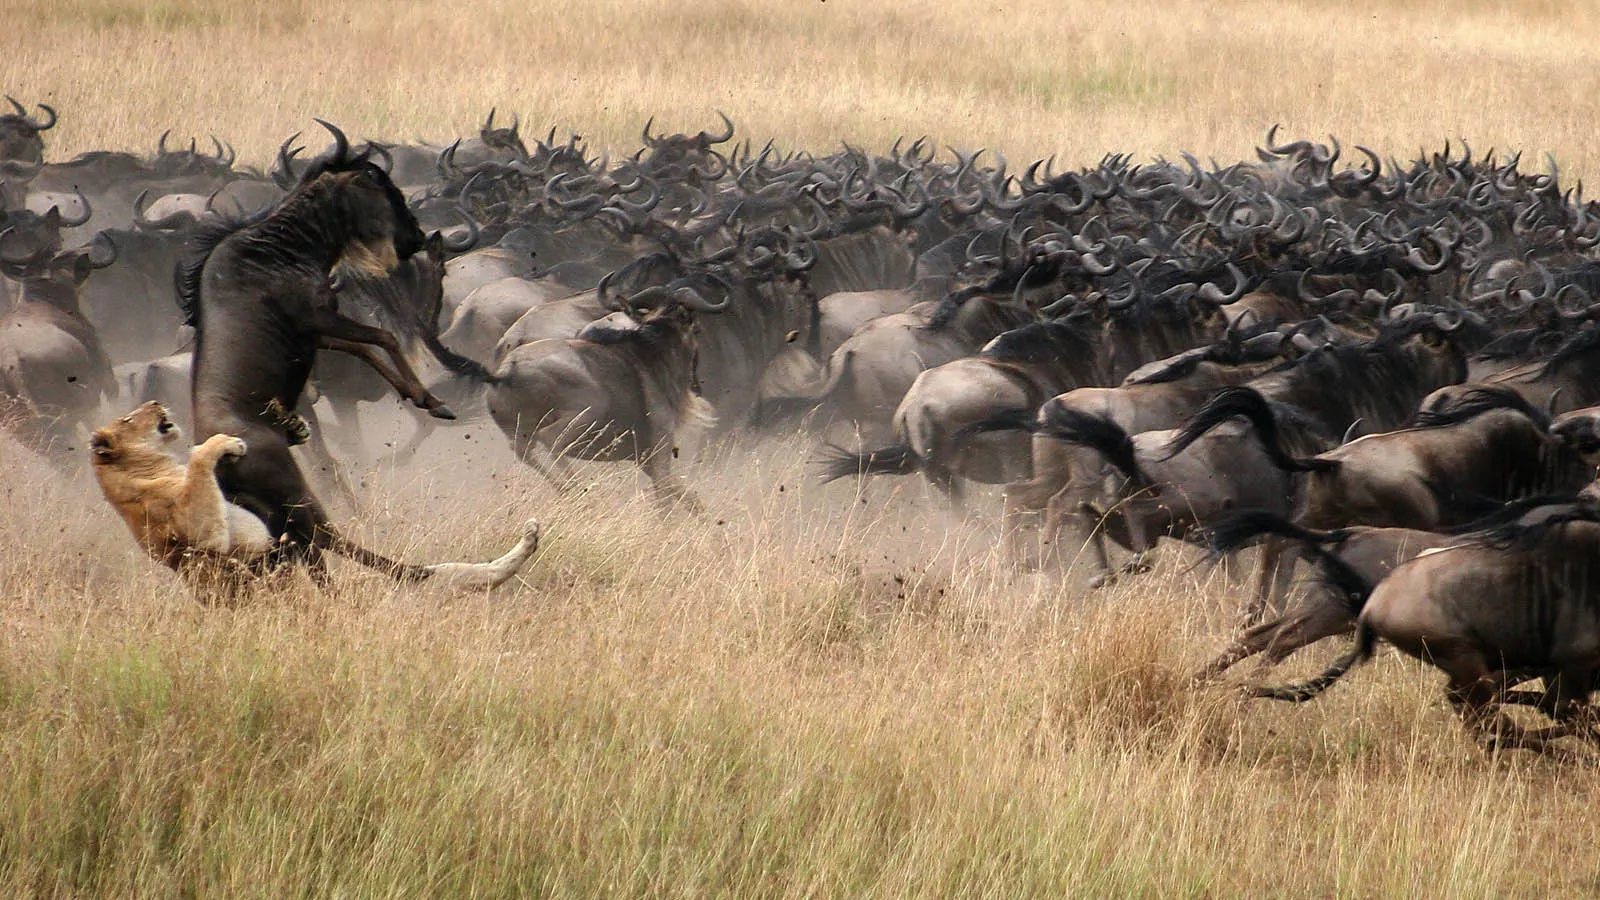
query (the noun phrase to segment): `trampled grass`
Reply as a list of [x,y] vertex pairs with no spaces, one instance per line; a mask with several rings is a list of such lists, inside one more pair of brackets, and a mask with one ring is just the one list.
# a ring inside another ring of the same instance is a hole
[[[586,467],[583,491],[557,497],[481,426],[469,444],[452,430],[433,439],[427,465],[367,472],[363,509],[337,509],[337,520],[370,545],[417,559],[488,558],[530,514],[545,521],[546,545],[523,579],[489,596],[440,597],[341,566],[331,591],[297,583],[238,609],[203,609],[136,551],[83,472],[66,478],[0,441],[0,896],[112,896],[1576,896],[1600,890],[1594,771],[1572,759],[1483,755],[1460,735],[1431,671],[1388,655],[1301,709],[1238,701],[1228,688],[1191,689],[1185,676],[1228,635],[1240,592],[1175,552],[1153,573],[1092,595],[1070,580],[1011,574],[994,551],[993,504],[958,522],[912,485],[814,486],[797,440],[738,447],[692,468],[710,514],[660,516],[621,468]],[[3,0],[0,86],[61,108],[49,153],[150,146],[162,129],[228,138],[255,164],[318,115],[366,136],[447,138],[473,130],[489,106],[520,113],[527,131],[574,128],[598,148],[630,149],[644,119],[691,132],[725,109],[748,135],[824,150],[841,141],[882,148],[902,133],[1079,165],[1114,151],[1242,157],[1275,120],[1294,135],[1332,133],[1399,157],[1465,134],[1477,148],[1551,149],[1566,168],[1592,172],[1597,11],[1581,3],[1028,3],[1009,5],[708,2],[349,4]],[[1329,648],[1281,677],[1322,665]]]

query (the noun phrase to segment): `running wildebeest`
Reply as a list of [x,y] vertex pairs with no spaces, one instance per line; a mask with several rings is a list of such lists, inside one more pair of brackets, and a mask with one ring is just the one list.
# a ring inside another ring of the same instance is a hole
[[[1358,619],[1356,646],[1318,676],[1300,684],[1255,692],[1257,696],[1296,701],[1312,700],[1356,665],[1370,658],[1380,638],[1447,673],[1447,696],[1470,730],[1495,745],[1544,750],[1552,739],[1573,735],[1599,739],[1587,701],[1600,668],[1600,569],[1600,514],[1590,502],[1579,501],[1530,521],[1520,520],[1415,557],[1377,585]],[[1532,702],[1557,720],[1556,726],[1529,731],[1497,714],[1505,702]],[[1506,691],[1507,684],[1524,677],[1545,677],[1548,690],[1515,696]]]
[[198,255],[181,273],[180,297],[196,331],[193,394],[196,435],[229,434],[246,439],[248,454],[218,466],[218,480],[228,500],[261,518],[278,544],[265,565],[303,560],[317,578],[325,577],[324,551],[332,551],[403,581],[419,581],[434,575],[439,567],[402,564],[366,549],[343,537],[333,526],[288,452],[296,430],[291,412],[301,398],[318,349],[340,350],[358,356],[382,374],[404,397],[436,416],[450,418],[450,412],[419,383],[393,333],[355,321],[339,312],[339,291],[355,278],[382,278],[423,248],[426,240],[402,195],[366,150],[354,155],[339,129],[318,120],[335,137],[334,151],[312,162],[281,206],[259,220],[209,229],[197,237]]

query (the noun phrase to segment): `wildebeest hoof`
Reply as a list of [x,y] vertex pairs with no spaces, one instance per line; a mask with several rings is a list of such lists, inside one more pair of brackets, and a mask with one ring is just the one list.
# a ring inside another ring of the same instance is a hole
[[435,418],[443,420],[455,420],[457,417],[449,408],[441,404],[441,405],[428,409],[427,411],[429,415]]
[[1101,589],[1111,584],[1117,579],[1113,573],[1107,572],[1095,576],[1089,580],[1088,585],[1090,589],[1097,590]]

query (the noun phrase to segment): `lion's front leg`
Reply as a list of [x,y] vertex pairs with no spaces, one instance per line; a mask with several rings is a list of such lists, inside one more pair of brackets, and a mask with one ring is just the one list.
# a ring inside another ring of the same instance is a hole
[[247,445],[241,438],[217,433],[193,450],[187,468],[181,503],[176,517],[185,536],[196,549],[226,554],[233,548],[227,514],[227,504],[216,478],[216,468],[221,459],[245,456]]

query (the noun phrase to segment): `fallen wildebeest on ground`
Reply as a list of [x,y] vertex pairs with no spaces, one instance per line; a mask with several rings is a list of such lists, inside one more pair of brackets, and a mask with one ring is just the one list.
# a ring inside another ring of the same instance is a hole
[[325,575],[324,551],[331,550],[400,580],[419,581],[431,576],[431,568],[400,563],[366,549],[343,537],[333,526],[290,455],[293,429],[286,426],[303,392],[318,349],[340,350],[362,358],[417,406],[446,419],[452,414],[419,383],[392,332],[356,321],[338,312],[339,289],[357,277],[382,277],[425,246],[425,238],[399,190],[366,151],[352,155],[344,134],[323,122],[335,139],[335,149],[309,166],[290,195],[272,213],[256,220],[208,230],[197,238],[197,257],[181,271],[180,297],[197,332],[193,382],[194,426],[198,435],[224,434],[245,439],[249,453],[218,464],[217,479],[226,498],[263,521],[274,540],[268,566],[299,559],[319,578]]

